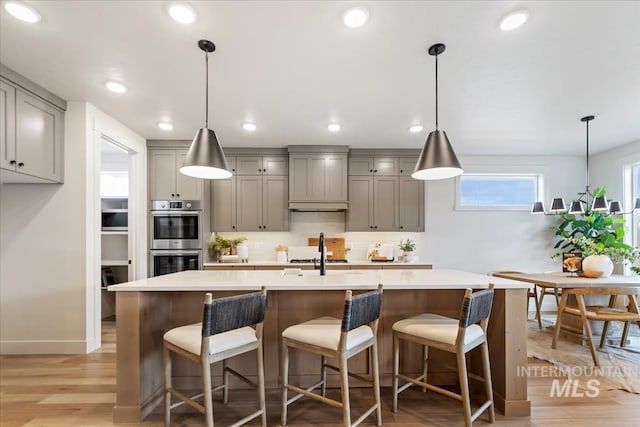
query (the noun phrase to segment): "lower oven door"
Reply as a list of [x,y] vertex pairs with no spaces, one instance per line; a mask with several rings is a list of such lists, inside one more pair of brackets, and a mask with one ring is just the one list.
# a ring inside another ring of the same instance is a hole
[[153,277],[176,272],[188,270],[197,270],[201,269],[202,263],[202,251],[198,250],[187,251],[161,250],[152,250],[150,253],[150,275]]

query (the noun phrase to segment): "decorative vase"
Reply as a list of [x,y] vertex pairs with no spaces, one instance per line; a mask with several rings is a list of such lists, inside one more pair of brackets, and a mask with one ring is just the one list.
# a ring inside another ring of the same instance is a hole
[[277,262],[280,263],[285,264],[288,262],[287,257],[287,252],[283,251],[277,251]]
[[604,255],[590,255],[582,260],[582,271],[598,271],[603,273],[600,277],[608,277],[612,274],[614,266],[613,263],[609,257]]

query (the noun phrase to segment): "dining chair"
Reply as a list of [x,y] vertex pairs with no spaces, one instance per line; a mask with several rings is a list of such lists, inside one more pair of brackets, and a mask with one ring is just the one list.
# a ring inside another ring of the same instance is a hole
[[[282,404],[281,425],[287,425],[287,409],[289,405],[304,396],[309,397],[334,407],[342,409],[344,427],[357,426],[375,411],[378,426],[382,425],[377,340],[378,323],[382,300],[382,285],[378,285],[377,290],[354,296],[350,290],[346,290],[343,314],[342,319],[323,317],[288,327],[282,333],[282,351],[281,356],[283,385],[282,390]],[[319,354],[321,358],[321,381],[307,388],[303,388],[290,384],[288,376],[289,360],[289,348],[293,348]],[[348,377],[351,376],[372,384],[375,403],[352,423],[351,418]],[[348,359],[367,349],[369,349],[369,358],[371,379],[348,371]],[[327,368],[338,371],[340,377],[341,401],[326,398]],[[328,364],[327,358],[338,360],[338,367]],[[288,398],[288,390],[296,392],[295,396]],[[320,395],[312,391],[321,386]]]
[[[265,397],[263,347],[263,326],[267,292],[264,286],[261,292],[223,298],[213,300],[211,292],[205,295],[202,323],[198,323],[174,328],[164,333],[165,426],[169,426],[171,421],[171,410],[179,405],[187,404],[205,415],[205,420],[208,427],[214,427],[212,392],[223,389],[223,402],[227,404],[229,389],[229,374],[232,374],[258,390],[260,409],[236,422],[232,426],[239,426],[261,416],[261,426],[266,427],[267,423]],[[203,392],[192,396],[188,396],[172,387],[172,352],[201,365],[203,381]],[[256,350],[258,384],[226,365],[228,358]],[[223,383],[212,388],[211,363],[223,362]],[[172,395],[181,401],[171,404]],[[197,401],[200,397],[204,399],[202,404]]]
[[[483,413],[488,410],[489,420],[492,424],[495,420],[495,415],[487,336],[487,328],[494,295],[493,284],[490,284],[488,289],[474,292],[470,289],[466,290],[460,315],[458,319],[449,318],[444,316],[428,313],[401,320],[393,324],[393,391],[392,412],[398,412],[398,395],[411,386],[416,385],[436,392],[461,401],[463,406],[465,425],[469,427]],[[445,389],[428,383],[427,375],[429,347],[457,354],[456,355],[460,388],[460,394]],[[420,344],[423,350],[423,369],[421,377],[413,378],[399,373],[400,347],[400,339]],[[486,400],[475,412],[471,412],[469,385],[468,381],[469,377],[484,382]],[[483,377],[467,373],[466,354],[480,345],[483,370]],[[407,382],[399,388],[399,378]]]
[[[605,321],[599,346],[603,347],[605,342],[610,321],[622,321],[625,325],[620,343],[622,347],[626,341],[630,322],[635,322],[640,328],[640,314],[636,297],[640,294],[640,288],[622,288],[594,287],[592,288],[565,288],[562,292],[551,348],[556,348],[564,314],[580,317],[583,327],[583,331],[586,337],[594,364],[597,368],[601,365],[593,341],[592,332],[589,321]],[[594,305],[585,305],[584,295],[610,295],[608,306]],[[615,308],[617,298],[622,295],[626,295],[630,299],[626,310]],[[566,305],[570,295],[575,296],[577,307]]]

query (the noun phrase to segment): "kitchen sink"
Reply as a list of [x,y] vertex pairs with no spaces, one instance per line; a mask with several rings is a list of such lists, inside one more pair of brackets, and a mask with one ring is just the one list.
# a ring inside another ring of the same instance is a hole
[[[311,276],[320,276],[320,270],[305,270],[293,268],[288,268],[283,270],[283,275]],[[362,270],[327,270],[325,275],[329,276],[356,275],[364,274]]]

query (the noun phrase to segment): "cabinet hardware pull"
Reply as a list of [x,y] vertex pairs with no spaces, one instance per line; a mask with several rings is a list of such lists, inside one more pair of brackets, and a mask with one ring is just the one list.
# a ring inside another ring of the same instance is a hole
[[175,193],[174,195],[172,192],[171,197],[175,197]]
[[374,173],[377,173],[378,172],[376,168],[374,171]]
[[16,164],[16,161],[15,160],[11,160],[10,163],[12,165]]
[[403,229],[403,226],[401,224],[400,229]]
[[374,170],[370,169],[369,172],[372,173],[373,171]]
[[401,168],[400,173],[403,173],[403,170]]
[[376,229],[379,227],[375,226],[373,227]]
[[234,225],[232,225],[232,229],[235,229],[237,227]]
[[25,165],[24,162],[19,162],[18,165],[19,167],[23,167]]
[[176,194],[176,197],[180,197],[180,194]]

